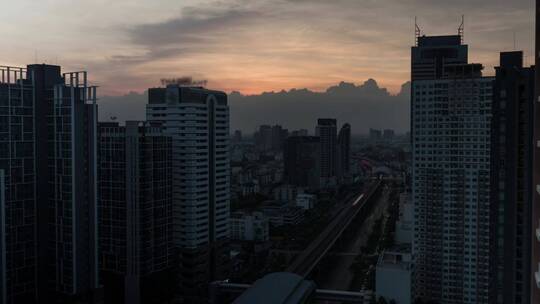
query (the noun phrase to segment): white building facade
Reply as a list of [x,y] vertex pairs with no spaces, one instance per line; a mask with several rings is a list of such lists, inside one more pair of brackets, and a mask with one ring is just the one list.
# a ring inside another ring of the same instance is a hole
[[412,117],[413,129],[413,192],[415,224],[414,247],[416,277],[415,281],[416,295],[426,299],[435,299],[443,303],[489,303],[491,290],[490,274],[490,144],[492,89],[493,78],[481,77],[481,65],[463,65],[450,69],[444,79],[414,81]]
[[230,181],[229,139],[229,110],[226,93],[208,90],[200,87],[186,87],[173,84],[163,88],[149,89],[149,102],[147,106],[147,120],[163,122],[164,133],[172,137],[173,179],[173,210],[174,244],[181,250],[180,258],[185,268],[180,271],[187,273],[188,278],[182,282],[186,289],[201,288],[210,280],[220,279],[220,267],[226,263],[219,262],[227,256],[222,249],[229,237]]
[[242,212],[237,212],[232,215],[231,220],[231,239],[235,240],[248,241],[254,241],[263,242],[269,240],[269,220],[265,217],[263,213],[259,212],[255,212],[251,214],[246,214]]

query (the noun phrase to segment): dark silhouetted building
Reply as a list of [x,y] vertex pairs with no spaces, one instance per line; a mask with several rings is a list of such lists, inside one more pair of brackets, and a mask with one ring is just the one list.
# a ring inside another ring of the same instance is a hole
[[180,253],[180,276],[182,291],[186,296],[194,296],[193,301],[200,304],[200,296],[206,295],[208,282],[227,277],[229,256],[228,246],[229,240],[230,191],[229,126],[229,110],[226,93],[209,90],[199,87],[189,87],[178,85],[169,85],[165,88],[157,88],[149,89],[149,102],[147,106],[147,121],[163,122],[164,133],[172,137],[173,199],[173,218],[174,242]]
[[351,126],[347,123],[342,126],[338,135],[337,142],[337,162],[336,160],[337,167],[336,171],[339,179],[342,180],[347,177],[350,173],[350,169],[351,147],[350,143],[351,141]]
[[2,297],[6,303],[48,303],[60,301],[85,300],[91,298],[94,290],[98,287],[96,222],[97,216],[97,191],[96,134],[97,118],[96,89],[87,85],[87,72],[61,73],[59,66],[36,64],[21,68],[2,67],[0,83],[0,167],[5,173],[5,197],[2,214],[6,217],[2,227],[5,237],[4,267],[0,270],[3,280]]
[[99,210],[99,244],[100,280],[103,286],[105,303],[163,303],[172,297],[176,281],[173,267],[177,267],[174,262],[172,203],[172,138],[164,135],[161,126],[137,121],[128,121],[124,127],[116,123],[99,123],[99,191],[100,195]]
[[272,150],[275,151],[282,151],[285,139],[288,137],[288,131],[287,129],[283,129],[282,126],[278,125],[274,125],[272,128]]
[[300,130],[295,130],[290,133],[290,136],[308,136],[309,134],[308,135],[308,130],[304,129],[298,129]]
[[7,269],[6,262],[6,235],[5,230],[6,226],[5,221],[6,217],[5,212],[5,207],[6,199],[5,194],[6,190],[5,185],[5,171],[2,169],[0,169],[0,299],[1,303],[7,303],[7,293],[6,289],[7,285],[6,280],[7,279],[5,270]]
[[492,192],[492,206],[494,213],[493,219],[498,219],[493,224],[499,229],[492,229],[496,239],[496,272],[498,296],[498,303],[529,303],[531,270],[530,257],[531,221],[530,216],[534,191],[532,182],[533,130],[534,118],[533,114],[534,104],[534,67],[523,67],[523,52],[506,52],[500,54],[500,66],[496,68],[496,75],[493,94],[492,152],[492,178],[491,182]]
[[273,146],[273,130],[271,126],[267,125],[261,125],[258,130],[254,135],[254,139],[257,146],[260,150],[264,151],[268,151],[272,150]]
[[321,186],[326,186],[335,183],[336,173],[337,140],[337,124],[336,119],[326,119],[318,119],[318,123],[316,127],[316,134],[320,139],[320,168]]
[[286,182],[292,185],[312,188],[316,190],[319,186],[320,171],[319,167],[320,157],[320,141],[319,137],[307,136],[294,136],[287,138],[284,147],[284,174]]
[[241,142],[242,140],[242,131],[240,130],[235,130],[235,132],[234,132],[232,140],[237,143]]
[[[532,166],[533,170],[533,186],[535,190],[533,195],[532,212],[532,221],[531,241],[532,245],[531,274],[531,292],[530,303],[540,303],[540,169],[540,148],[540,87],[540,68],[535,68],[535,98],[533,114],[534,118],[534,136],[533,144],[537,146],[534,149]],[[536,0],[536,5],[535,45],[535,66],[540,67],[540,0]]]

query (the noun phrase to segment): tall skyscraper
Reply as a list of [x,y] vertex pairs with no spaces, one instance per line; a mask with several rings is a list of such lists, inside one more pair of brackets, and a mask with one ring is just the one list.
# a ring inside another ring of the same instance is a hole
[[[535,90],[534,115],[534,140],[533,142],[536,146],[534,150],[532,166],[533,170],[533,185],[535,189],[532,206],[532,221],[531,241],[532,245],[531,274],[531,294],[530,303],[540,303],[540,169],[540,137],[540,68],[536,68],[535,71]],[[536,0],[536,5],[535,46],[535,66],[540,67],[540,0]]]
[[351,138],[351,125],[347,123],[342,126],[338,135],[337,142],[338,147],[337,148],[336,173],[340,180],[342,180],[349,175],[350,171],[350,166],[351,148],[350,144]]
[[127,121],[124,127],[112,122],[99,124],[99,234],[100,280],[104,288],[104,303],[163,303],[172,297],[175,280],[174,274],[175,260],[173,243],[172,210],[172,138],[164,135],[161,126],[139,121]]
[[496,233],[497,247],[495,255],[498,281],[497,289],[498,293],[498,303],[529,303],[531,270],[530,259],[531,220],[529,214],[531,214],[533,189],[532,182],[533,125],[534,89],[534,67],[523,67],[523,52],[507,52],[500,55],[500,66],[496,68],[496,76],[494,86],[493,103],[492,146],[492,178],[491,183],[492,191],[491,196],[495,222],[497,228],[492,231]]
[[412,96],[413,196],[415,207],[415,230],[413,251],[415,262],[415,296],[427,300],[434,300],[440,303],[491,303],[493,296],[491,253],[492,241],[490,199],[490,148],[491,134],[492,78],[481,76],[482,65],[456,62],[461,58],[466,59],[466,46],[461,45],[461,36],[443,36],[439,37],[419,37],[419,46],[412,48],[413,60],[412,65],[413,83]]
[[322,119],[318,119],[318,123],[316,127],[316,134],[320,139],[320,168],[321,186],[327,186],[335,183],[336,173],[337,140],[337,124],[336,119],[328,119],[324,118]]
[[6,192],[5,183],[5,173],[3,169],[0,169],[0,303],[7,303],[6,282],[6,268],[7,270],[6,261],[6,250],[5,217],[6,219],[5,212],[5,190]]
[[87,85],[87,72],[61,73],[59,66],[37,64],[22,68],[1,67],[0,95],[0,168],[5,171],[4,231],[6,240],[4,297],[7,303],[46,303],[63,298],[72,299],[89,297],[98,285],[96,219],[97,215],[96,154],[96,130],[97,118],[96,89]]
[[164,132],[172,137],[173,155],[173,215],[174,243],[180,249],[181,283],[186,293],[207,293],[207,282],[222,278],[227,269],[227,246],[229,235],[229,209],[230,179],[229,148],[229,112],[226,93],[208,90],[200,87],[188,87],[172,84],[164,88],[154,88],[149,90],[149,102],[147,106],[147,120],[163,122]]
[[319,185],[320,173],[319,165],[320,161],[320,138],[311,136],[292,136],[287,138],[284,147],[284,151],[283,155],[284,159],[284,174],[286,182],[292,185],[307,187],[314,189],[318,189]]

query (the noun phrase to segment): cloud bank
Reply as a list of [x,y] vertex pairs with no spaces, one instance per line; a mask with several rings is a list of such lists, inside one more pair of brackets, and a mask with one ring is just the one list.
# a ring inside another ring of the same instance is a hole
[[[317,118],[337,118],[339,125],[350,122],[353,134],[366,134],[370,128],[390,128],[400,132],[406,132],[409,128],[409,96],[410,88],[408,83],[404,84],[399,94],[395,95],[390,94],[385,88],[380,88],[375,80],[369,79],[360,85],[344,82],[328,88],[323,92],[316,92],[306,89],[293,89],[288,91],[270,92],[252,95],[244,95],[238,92],[232,92],[229,96],[229,102],[231,117],[231,130],[239,129],[246,133],[251,133],[261,124],[280,124],[289,130],[304,128],[313,132]],[[145,120],[146,91],[144,94],[132,93],[122,96],[106,96],[101,98],[99,102],[100,120],[105,121],[114,115],[119,121],[130,120]]]

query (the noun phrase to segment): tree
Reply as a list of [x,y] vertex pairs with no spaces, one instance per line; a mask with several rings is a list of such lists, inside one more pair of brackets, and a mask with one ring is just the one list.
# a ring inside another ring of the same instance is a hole
[[384,299],[386,298],[380,297],[379,296],[378,304],[388,304],[386,300]]

